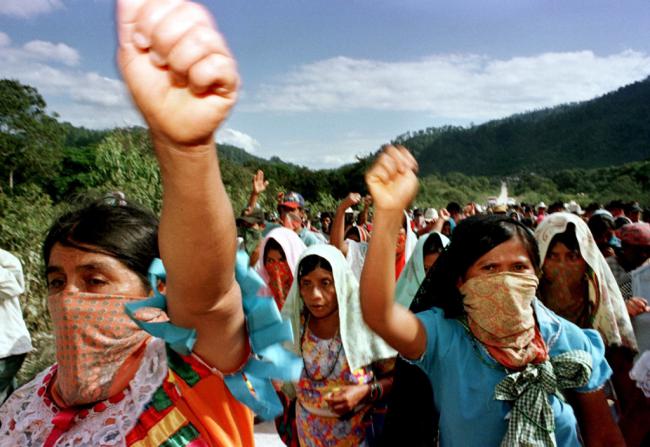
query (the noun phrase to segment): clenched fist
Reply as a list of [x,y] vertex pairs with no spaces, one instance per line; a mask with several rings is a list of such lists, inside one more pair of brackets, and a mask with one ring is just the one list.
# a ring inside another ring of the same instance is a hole
[[417,162],[408,150],[401,146],[387,146],[365,175],[366,183],[373,200],[376,210],[402,210],[410,204],[417,194],[419,188],[419,184],[416,174],[418,167]]
[[212,142],[214,132],[227,116],[236,100],[239,81],[235,61],[208,11],[199,4],[182,0],[117,0],[117,29],[119,41],[117,60],[119,68],[134,101],[148,124],[154,138],[187,148]]

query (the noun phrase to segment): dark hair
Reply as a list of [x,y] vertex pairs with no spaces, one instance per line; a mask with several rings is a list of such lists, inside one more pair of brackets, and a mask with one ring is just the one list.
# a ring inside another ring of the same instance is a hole
[[356,235],[358,239],[358,241],[362,241],[360,230],[358,226],[354,225],[352,225],[346,230],[345,234],[344,239],[347,239],[354,235]]
[[548,206],[548,213],[551,214],[557,212],[561,212],[565,210],[565,205],[563,204],[565,203],[560,200],[559,200],[552,203]]
[[601,204],[597,202],[592,202],[585,208],[585,212],[588,213],[592,213],[596,211],[597,210],[602,208]]
[[283,257],[286,261],[286,255],[282,247],[279,242],[275,239],[271,237],[266,242],[262,260],[263,260],[263,264],[265,262],[267,255],[270,250],[275,250],[281,253]]
[[538,246],[533,233],[522,224],[501,215],[477,215],[462,220],[455,229],[450,243],[427,274],[411,306],[411,311],[418,312],[433,307],[443,308],[446,318],[455,318],[464,314],[463,303],[463,298],[457,287],[458,280],[464,277],[467,271],[479,258],[499,245],[515,237],[519,238],[526,248],[529,258],[537,273],[540,271],[540,263]]
[[320,256],[316,255],[309,255],[302,259],[298,267],[298,282],[304,276],[310,273],[319,267],[332,273],[332,268],[330,263],[324,258]]
[[424,243],[423,248],[423,257],[428,255],[443,252],[444,248],[442,241],[439,234],[434,232],[435,233],[431,233]]
[[462,209],[461,205],[459,203],[455,202],[449,202],[446,207],[447,211],[451,214],[457,213],[461,213]]
[[[576,251],[580,254],[580,248],[576,237],[575,230],[575,226],[573,223],[569,222],[565,231],[561,233],[555,234],[551,240],[548,247],[547,254],[554,248],[557,243],[562,243],[565,247],[571,251]],[[542,264],[544,261],[542,259]]]
[[596,237],[605,233],[609,230],[613,231],[615,229],[614,220],[610,216],[603,214],[596,214],[591,217],[588,222],[588,226],[592,234]]
[[43,258],[47,267],[53,246],[57,244],[89,252],[105,254],[117,259],[138,276],[148,291],[150,287],[147,277],[148,270],[154,258],[159,257],[158,238],[158,219],[150,212],[128,203],[117,205],[108,204],[104,201],[92,203],[79,209],[65,214],[58,218],[49,229],[43,245]]
[[614,221],[614,225],[616,230],[618,230],[624,226],[633,222],[628,217],[624,216],[618,216]]

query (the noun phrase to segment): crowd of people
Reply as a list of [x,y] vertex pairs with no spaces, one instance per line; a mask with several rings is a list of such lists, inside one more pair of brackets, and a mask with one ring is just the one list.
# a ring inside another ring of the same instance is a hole
[[249,204],[236,219],[222,181],[213,135],[235,102],[239,83],[235,62],[207,10],[193,3],[155,0],[118,0],[118,64],[134,102],[149,127],[162,177],[163,205],[160,219],[117,192],[62,216],[53,223],[43,243],[48,308],[54,329],[56,363],[16,390],[15,375],[32,346],[19,309],[25,282],[18,258],[0,249],[0,446],[253,446],[255,420],[274,420],[279,435],[287,446],[637,446],[650,444],[650,293],[650,220],[638,203],[580,204],[449,204],[444,208],[410,209],[418,192],[417,163],[406,148],[386,145],[366,174],[367,196],[351,191],[334,210],[321,210],[312,222],[301,193],[289,191],[278,198],[276,210],[261,210],[256,203],[269,184],[261,170],[254,174]]

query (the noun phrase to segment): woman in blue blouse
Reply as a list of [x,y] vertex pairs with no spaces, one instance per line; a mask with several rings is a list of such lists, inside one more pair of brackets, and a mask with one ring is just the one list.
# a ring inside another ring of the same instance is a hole
[[488,446],[493,445],[580,446],[580,436],[587,446],[615,446],[625,444],[612,418],[601,386],[612,373],[605,360],[603,342],[595,331],[583,330],[552,313],[534,298],[538,283],[539,256],[534,236],[521,225],[500,217],[477,217],[464,220],[456,228],[450,245],[429,274],[414,305],[429,309],[416,315],[394,301],[394,261],[391,246],[399,229],[402,210],[417,194],[416,162],[406,149],[388,146],[365,176],[376,207],[373,234],[361,280],[361,302],[364,319],[371,328],[408,360],[422,368],[432,384],[434,406],[440,414],[440,445],[445,446]]

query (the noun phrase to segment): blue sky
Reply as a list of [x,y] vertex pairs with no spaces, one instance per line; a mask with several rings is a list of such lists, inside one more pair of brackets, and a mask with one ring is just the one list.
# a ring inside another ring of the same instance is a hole
[[[377,149],[380,145],[409,130],[449,124],[466,125],[568,102],[587,100],[650,75],[650,7],[647,0],[612,1],[608,0],[458,0],[445,2],[429,0],[215,0],[202,2],[211,9],[237,58],[243,82],[241,99],[216,139],[234,144],[264,158],[276,155],[285,160],[315,168],[336,167]],[[38,88],[52,111],[76,125],[103,128],[141,123],[127,96],[114,65],[115,39],[112,0],[0,0],[0,77],[14,78]]]

